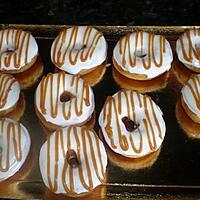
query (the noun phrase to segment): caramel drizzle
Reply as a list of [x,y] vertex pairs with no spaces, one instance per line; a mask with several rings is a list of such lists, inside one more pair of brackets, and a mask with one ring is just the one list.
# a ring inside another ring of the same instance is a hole
[[[0,48],[2,51],[2,45],[4,40],[6,40],[6,44],[9,45],[10,43],[14,45],[14,50],[15,51],[6,53],[6,57],[4,58],[3,59],[3,54],[5,54],[5,52],[0,52],[0,63],[2,67],[3,63],[6,67],[9,67],[10,66],[12,61],[15,68],[19,68],[20,67],[22,62],[24,61],[25,65],[28,63],[29,44],[30,40],[30,32],[25,32],[21,30],[9,29],[7,31],[3,30],[0,36]],[[22,56],[23,54],[23,49],[24,51],[24,57]],[[12,37],[10,37],[10,34],[12,34]]]
[[[138,100],[140,108],[142,108],[145,112],[145,116],[143,120],[142,121],[144,125],[146,132],[149,146],[152,151],[156,150],[157,146],[155,137],[156,129],[158,132],[158,134],[161,139],[163,138],[161,131],[161,128],[158,121],[154,108],[152,101],[149,97],[143,95],[143,99],[141,99],[141,95],[132,91],[131,90],[130,95],[129,95],[126,90],[122,90],[118,93],[116,98],[108,97],[104,106],[103,111],[103,121],[105,125],[106,123],[105,130],[107,135],[110,141],[112,149],[116,149],[117,148],[117,144],[115,143],[113,135],[114,135],[111,122],[112,122],[112,117],[114,117],[114,120],[117,127],[117,135],[120,147],[123,151],[129,150],[129,146],[128,139],[134,152],[140,154],[143,148],[143,140],[141,130],[139,126],[138,128],[138,132],[140,136],[140,141],[138,149],[135,146],[132,134],[129,135],[129,137],[123,134],[120,125],[119,113],[120,115],[122,108],[123,105],[123,109],[127,109],[127,114],[129,118],[131,118],[131,114],[130,112],[132,111],[133,120],[136,121],[135,108],[136,107],[135,103],[134,96],[136,96]],[[121,96],[124,95],[125,99],[125,101],[122,106]],[[154,120],[156,124],[156,127],[153,127],[152,120]],[[148,100],[150,103],[150,107],[147,108],[147,104]],[[150,115],[151,112],[153,116]],[[118,101],[118,105],[117,107],[117,103]],[[150,126],[150,131],[149,129]]]
[[[53,48],[52,57],[52,59],[56,66],[61,67],[63,66],[67,55],[70,63],[71,65],[75,65],[77,62],[79,58],[81,62],[86,62],[88,59],[92,57],[96,47],[100,39],[103,35],[101,32],[97,32],[94,36],[91,36],[92,30],[93,28],[87,26],[83,34],[82,43],[80,44],[82,48],[78,49],[74,56],[72,56],[72,53],[75,47],[76,41],[77,43],[77,38],[78,32],[80,28],[78,26],[74,26],[72,29],[70,36],[67,29],[59,33],[59,34],[55,40]],[[69,36],[69,41],[67,46],[62,52],[63,47],[66,42],[66,40]],[[92,41],[90,45],[89,46],[89,41]]]
[[[14,148],[15,157],[18,162],[20,162],[22,159],[22,154],[21,137],[21,128],[19,122],[16,126],[14,123],[10,122],[6,125],[6,123],[4,119],[1,122],[1,130],[0,135],[4,135],[4,127],[6,130],[6,165],[7,166],[3,167],[2,160],[3,160],[2,156],[2,152],[0,155],[0,171],[3,172],[7,172],[11,166],[10,159],[10,154],[11,148]],[[16,136],[18,139],[18,144],[16,138]],[[10,142],[10,138],[11,138],[12,144]],[[8,127],[5,127],[6,126]]]
[[[60,113],[58,113],[59,95],[60,88],[64,88],[65,91],[67,91],[66,85],[65,81],[67,76],[64,72],[59,72],[56,80],[53,79],[54,75],[50,73],[45,77],[41,80],[40,89],[40,95],[41,93],[40,102],[40,108],[41,112],[45,115],[47,113],[46,110],[46,104],[47,98],[46,100],[47,93],[50,93],[50,99],[47,100],[50,101],[50,113],[52,118],[56,118]],[[89,93],[89,87],[88,85],[84,80],[83,85],[80,85],[80,78],[77,76],[73,76],[71,80],[71,87],[76,87],[76,93],[78,93],[78,89],[82,88],[81,94],[82,93],[79,104],[78,99],[79,98],[75,97],[75,103],[73,104],[75,107],[75,112],[77,116],[81,116],[83,112],[83,108],[85,104],[85,106],[90,106],[91,103],[89,99],[90,94]],[[62,114],[64,118],[64,119],[69,120],[71,116],[72,103],[72,99],[68,102],[63,102],[62,105]],[[66,103],[69,103],[69,108],[66,112]],[[56,99],[54,103],[54,100],[53,92],[56,93]],[[57,88],[54,88],[56,84],[57,84]]]
[[190,84],[189,80],[186,84],[186,87],[187,85],[192,94],[196,103],[197,108],[200,109],[200,95],[199,91],[200,85],[200,80],[198,76],[192,76],[190,80],[191,82]]
[[[47,175],[49,186],[51,191],[56,192],[58,188],[58,174],[61,174],[61,178],[62,184],[64,188],[67,193],[74,194],[75,192],[74,190],[76,182],[74,180],[74,170],[77,170],[69,166],[66,158],[67,150],[71,149],[71,140],[72,134],[74,135],[75,143],[77,146],[76,152],[77,154],[77,158],[82,162],[77,167],[78,169],[79,179],[82,185],[86,190],[91,191],[93,188],[93,184],[91,168],[88,158],[88,152],[90,152],[94,169],[98,179],[102,183],[104,182],[105,176],[103,168],[103,162],[102,162],[100,146],[99,141],[95,133],[94,134],[95,139],[95,143],[92,141],[91,134],[86,127],[82,127],[80,136],[78,136],[77,127],[72,126],[67,129],[66,128],[67,144],[65,149],[64,146],[64,130],[60,129],[56,130],[55,135],[55,144],[51,143],[50,137],[48,137],[47,142]],[[62,168],[58,166],[58,162],[61,158],[65,160]],[[87,178],[85,178],[82,166],[84,162],[86,169]],[[55,152],[55,157],[51,159],[51,154],[50,152],[53,147]],[[100,163],[101,175],[97,166],[97,159]],[[80,159],[80,152],[82,148],[84,157]],[[94,144],[96,144],[97,151],[97,155],[95,155],[94,148]],[[55,171],[54,172],[54,176],[52,181],[51,174],[51,170]],[[54,159],[54,164],[51,168],[51,160]],[[69,177],[69,187],[67,184],[66,178]],[[61,153],[58,149],[59,145],[61,145]],[[89,143],[89,145],[86,144],[86,139]],[[59,173],[59,169],[62,171]],[[81,137],[81,139],[78,138]]]
[[[131,53],[131,49],[130,38],[131,34],[130,33],[128,34],[124,37],[120,39],[119,44],[119,52],[122,56],[122,63],[124,66],[128,62],[131,67],[133,67],[137,66],[137,61],[138,59],[136,53],[139,50],[143,51],[144,47],[144,42],[143,37],[144,33],[141,31],[135,33],[135,50],[133,56]],[[159,61],[156,60],[154,49],[155,44],[154,39],[155,35],[152,33],[148,33],[148,37],[147,56],[147,63],[145,62],[145,58],[141,58],[142,60],[143,67],[148,70],[149,69],[150,69],[153,62],[156,67],[161,67],[163,63],[163,53],[165,53],[165,39],[163,36],[159,36],[160,38],[159,44],[160,46],[160,50]],[[140,36],[141,48],[140,50],[138,46],[139,40],[138,42]],[[128,54],[128,59],[126,59],[126,55]]]
[[[198,60],[200,60],[200,51],[198,51],[194,46],[193,48],[193,44],[191,40],[191,31],[189,30],[187,31],[182,35],[181,34],[180,40],[180,44],[183,57],[186,61],[190,62],[192,61],[194,57]],[[196,29],[193,30],[194,36],[198,36],[199,38],[200,34],[200,29],[196,30]],[[187,51],[184,45],[184,41],[182,40],[186,39],[188,44],[188,49]]]
[[9,76],[5,75],[1,75],[0,78],[0,108],[3,108],[7,102],[8,95],[12,87],[16,81],[16,80],[12,78]]

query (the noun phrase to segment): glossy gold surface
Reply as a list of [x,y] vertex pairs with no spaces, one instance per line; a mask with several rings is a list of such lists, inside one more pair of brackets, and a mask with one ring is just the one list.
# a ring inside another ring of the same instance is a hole
[[[175,110],[176,104],[180,96],[180,92],[182,85],[179,83],[171,70],[169,79],[166,88],[156,92],[148,93],[160,107],[163,111],[167,129],[166,136],[161,149],[154,163],[148,168],[134,170],[128,169],[128,170],[109,162],[108,169],[108,179],[107,184],[94,191],[91,195],[84,199],[189,199],[200,198],[200,140],[189,139],[177,122]],[[27,128],[31,134],[32,144],[31,151],[28,159],[25,164],[19,172],[8,180],[4,182],[0,183],[0,197],[33,199],[69,199],[65,196],[61,195],[53,195],[45,186],[42,181],[39,169],[38,160],[39,150],[46,137],[45,133],[40,125],[35,113],[33,104],[35,87],[25,91],[26,105],[26,109],[21,121]],[[104,32],[108,41],[109,49],[108,61],[111,63],[112,52],[113,48],[120,36],[135,30],[142,30],[149,31],[165,35],[169,39],[174,51],[175,48],[175,42],[179,35],[186,29],[193,28],[189,26],[173,27],[148,27],[120,26],[96,26],[99,30]],[[9,25],[1,24],[0,28],[4,28],[13,27],[31,31],[38,41],[40,54],[45,67],[44,74],[53,71],[53,65],[50,59],[50,49],[52,41],[60,30],[70,26],[60,25]],[[102,81],[94,87],[95,98],[96,102],[96,113],[97,119],[105,100],[108,95],[112,95],[120,89],[114,81],[112,77],[111,67],[109,67]],[[99,128],[96,122],[95,130],[98,132]]]

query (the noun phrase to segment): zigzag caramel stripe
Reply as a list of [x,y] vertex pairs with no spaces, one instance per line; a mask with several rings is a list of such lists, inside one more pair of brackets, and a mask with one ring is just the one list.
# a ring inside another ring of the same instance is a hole
[[2,74],[1,76],[0,74],[0,108],[2,109],[5,105],[7,102],[8,95],[12,87],[15,83],[16,82],[17,82],[15,78],[14,80],[14,78],[7,75]]
[[[137,66],[137,59],[136,52],[139,50],[143,51],[142,50],[147,48],[147,58],[147,63],[146,63],[144,58],[140,58],[142,59],[142,63],[144,68],[147,69],[151,68],[152,62],[157,67],[161,67],[163,63],[163,53],[165,53],[165,39],[163,36],[159,36],[160,40],[159,39],[159,44],[155,44],[154,39],[155,35],[152,33],[148,33],[148,45],[147,47],[145,46],[144,48],[144,42],[143,38],[144,33],[141,31],[135,33],[134,41],[135,43],[135,47],[134,55],[131,54],[131,44],[132,46],[130,39],[131,34],[130,33],[128,34],[124,37],[120,39],[119,44],[119,52],[122,57],[122,64],[125,65],[126,65],[127,62],[131,67],[133,67]],[[154,47],[155,45],[159,45],[160,47],[160,51],[159,60],[156,60],[155,56]],[[139,38],[140,38],[141,47],[140,49],[138,48]],[[128,59],[125,58],[128,56]]]
[[[56,66],[61,67],[64,63],[67,55],[71,65],[75,65],[80,58],[81,62],[85,62],[90,58],[92,57],[95,50],[96,46],[98,43],[103,34],[100,32],[98,32],[94,35],[91,34],[93,28],[87,26],[84,31],[81,44],[82,48],[78,50],[77,51],[74,57],[72,57],[72,52],[74,48],[77,41],[77,35],[80,34],[79,32],[80,27],[76,26],[75,25],[72,29],[71,34],[69,34],[69,29],[63,30],[65,31],[60,32],[55,41],[52,48],[53,48],[52,60]],[[61,50],[66,42],[67,38],[70,38],[66,48],[62,51]],[[89,41],[93,41],[90,43],[89,45]]]
[[21,136],[21,127],[19,123],[15,124],[11,122],[8,122],[3,119],[0,123],[0,137],[6,137],[6,145],[4,146],[8,147],[5,149],[6,153],[6,155],[4,159],[6,159],[6,164],[4,168],[2,164],[3,163],[2,158],[3,160],[2,153],[1,151],[0,155],[0,171],[3,172],[7,172],[9,169],[11,164],[10,161],[10,153],[12,148],[14,148],[15,157],[18,162],[20,162],[22,159],[22,155]]
[[[200,35],[200,29],[194,29],[192,30],[188,30],[183,34],[180,36],[180,40],[181,50],[183,57],[186,61],[191,62],[193,59],[193,57],[197,59],[198,60],[200,60],[200,50],[197,49],[192,42],[191,37],[191,35],[192,31],[195,37],[199,37]],[[186,49],[184,45],[184,40],[183,42],[184,38],[186,40],[188,45],[188,49]]]
[[189,89],[191,92],[194,99],[196,103],[197,108],[200,109],[200,95],[199,91],[200,85],[200,77],[198,76],[192,76],[188,82],[187,81],[186,85]]
[[[92,169],[94,167],[95,173],[100,182],[103,183],[105,179],[105,175],[103,166],[103,162],[101,156],[102,154],[100,146],[100,142],[98,138],[95,133],[93,134],[94,138],[93,140],[89,130],[85,127],[81,127],[81,134],[78,134],[77,127],[72,126],[66,129],[58,129],[55,133],[55,138],[54,143],[49,136],[47,143],[47,169],[46,174],[47,172],[48,183],[51,191],[56,192],[58,188],[58,181],[61,181],[64,189],[68,194],[75,194],[74,188],[76,183],[74,179],[74,168],[69,165],[66,158],[67,151],[71,149],[71,137],[75,138],[75,144],[72,144],[77,146],[77,149],[73,149],[76,151],[78,160],[81,160],[81,162],[78,166],[78,174],[80,182],[85,189],[89,191],[93,189]],[[88,159],[88,154],[90,154],[92,159],[92,168]],[[51,152],[53,149],[55,152],[55,157],[51,157]],[[63,166],[60,166],[59,160],[64,160]],[[82,151],[84,156],[81,158],[80,150]],[[83,164],[85,165],[86,169],[84,172],[83,168]],[[53,171],[54,177],[51,177],[51,171]],[[68,140],[65,148],[64,141]],[[97,150],[97,156],[95,153],[94,146]],[[68,186],[66,178],[70,179],[69,180],[69,184]],[[52,164],[52,159],[54,159],[54,164]],[[61,148],[61,152],[59,152],[59,147]],[[57,176],[61,173],[61,177]],[[67,131],[65,136],[64,131]],[[100,163],[99,167],[98,169],[98,163]],[[66,136],[67,138],[63,137]]]
[[[0,51],[1,49],[0,56],[0,63],[1,67],[3,64],[7,67],[9,67],[13,62],[15,68],[19,68],[21,65],[21,63],[25,63],[25,66],[28,62],[29,45],[30,37],[30,32],[26,32],[21,30],[12,29],[8,29],[6,30],[2,30],[0,33]],[[4,47],[3,40],[9,47],[11,43],[12,44],[14,49],[13,51],[9,51],[5,52]],[[5,57],[2,55],[6,53],[7,56]]]
[[[105,128],[108,139],[109,137],[110,143],[112,148],[115,149],[117,148],[117,141],[113,138],[118,136],[118,139],[120,147],[123,151],[127,151],[130,147],[136,153],[141,153],[143,149],[143,139],[140,127],[138,127],[138,131],[140,135],[140,139],[139,146],[140,147],[136,148],[132,134],[129,134],[129,137],[123,134],[120,125],[120,120],[119,116],[121,113],[122,109],[127,109],[127,117],[131,118],[130,117],[132,111],[133,120],[136,121],[135,102],[137,97],[139,103],[139,107],[144,110],[145,116],[142,121],[141,123],[143,123],[145,128],[145,133],[147,136],[148,140],[149,148],[153,151],[157,149],[156,136],[157,131],[159,136],[162,140],[163,138],[161,131],[161,127],[160,127],[158,119],[156,115],[154,106],[152,101],[149,97],[145,95],[143,96],[136,92],[132,91],[131,90],[130,95],[129,95],[126,90],[122,90],[118,92],[117,97],[113,98],[114,97],[109,96],[106,101],[103,110],[103,123],[106,124]],[[117,133],[114,137],[111,121],[112,123],[112,118],[114,118],[114,123],[116,124],[117,128]],[[121,97],[123,94],[126,100],[124,104],[122,106]],[[155,128],[152,124],[152,120],[154,120],[156,124]],[[149,102],[151,106],[147,108],[147,103]]]
[[[58,105],[60,101],[60,97],[59,94],[60,88],[63,88],[63,92],[68,90],[67,86],[66,85],[66,77],[69,77],[64,72],[60,72],[59,74],[58,72],[57,80],[55,80],[54,75],[50,73],[45,77],[41,80],[40,87],[40,95],[41,93],[40,100],[40,109],[41,111],[45,116],[46,112],[46,101],[50,101],[50,113],[52,118],[56,118],[60,113],[58,113]],[[80,78],[77,76],[72,76],[70,85],[75,87],[76,89],[76,93],[78,93],[78,91],[81,87],[82,95],[80,101],[80,105],[79,105],[77,97],[72,97],[75,98],[75,103],[72,105],[72,101],[64,102],[62,104],[62,114],[64,118],[64,119],[69,120],[71,117],[71,112],[72,106],[76,106],[75,107],[75,112],[77,116],[81,116],[83,112],[83,106],[90,106],[91,103],[89,97],[89,86],[84,80],[82,85],[81,83],[80,85]],[[69,103],[70,105],[68,110],[66,110],[66,103]],[[56,98],[55,103],[54,100],[53,91]],[[47,99],[47,95],[51,97]],[[55,85],[57,85],[56,89]]]

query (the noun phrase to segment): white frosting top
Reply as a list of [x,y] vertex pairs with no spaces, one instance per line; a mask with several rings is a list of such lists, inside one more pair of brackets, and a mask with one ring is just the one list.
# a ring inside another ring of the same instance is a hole
[[38,52],[38,47],[36,41],[30,32],[26,32],[21,30],[15,29],[7,29],[5,30],[1,30],[0,33],[0,71],[3,70],[7,71],[14,70],[19,70],[26,65],[31,62],[34,57],[37,56]]
[[154,78],[167,71],[171,68],[171,63],[173,59],[172,51],[169,43],[163,36],[145,32],[133,32],[128,34],[120,39],[116,45],[113,52],[113,58],[122,69],[127,72],[136,74],[145,75],[149,79]]
[[[66,194],[71,195],[79,194],[91,191],[96,187],[104,182],[106,177],[107,155],[103,144],[94,131],[90,130],[86,127],[78,127],[73,126],[61,129],[59,129],[48,137],[47,141],[43,145],[40,150],[39,161],[40,169],[43,180],[45,184],[52,192],[57,193],[62,193]],[[67,155],[68,150],[73,150],[76,154],[79,163],[76,167],[72,167],[68,162]]]
[[0,112],[2,112],[11,108],[16,105],[17,101],[18,102],[20,95],[20,85],[18,81],[12,76],[7,74],[0,74]]
[[176,44],[176,50],[179,60],[185,65],[192,65],[193,67],[200,68],[200,29],[192,29],[184,32],[177,41]]
[[[129,157],[135,158],[144,156],[148,154],[157,150],[161,145],[164,139],[165,134],[166,130],[165,123],[163,119],[163,115],[160,109],[153,101],[149,96],[138,93],[134,91],[128,90],[122,90],[117,93],[112,96],[113,97],[108,97],[102,110],[99,117],[99,122],[104,137],[107,143],[113,151],[124,156]],[[139,126],[131,131],[127,130],[123,121],[121,119],[127,117],[134,122]]]
[[77,74],[83,70],[91,69],[101,64],[106,60],[107,56],[107,43],[102,33],[97,31],[96,29],[88,26],[74,26],[74,27],[61,31],[54,41],[51,48],[51,59],[54,64],[61,69],[71,74]]
[[192,112],[199,117],[200,117],[200,75],[193,75],[187,82],[184,86],[181,91],[183,99],[183,100],[187,106],[190,110]]
[[[94,101],[94,95],[92,90],[90,86],[82,79],[77,76],[70,75],[63,72],[53,74],[49,73],[46,77],[44,76],[36,89],[35,100],[36,105],[37,109],[47,122],[50,122],[56,125],[63,127],[78,124],[87,121],[94,111],[95,104]],[[69,101],[65,102],[61,102],[60,96],[62,96],[63,92],[67,92],[72,96]]]
[[21,124],[10,119],[6,118],[0,120],[0,172],[0,181],[2,181],[14,175],[21,167],[25,161],[28,155],[30,148],[31,142],[29,134],[26,128]]

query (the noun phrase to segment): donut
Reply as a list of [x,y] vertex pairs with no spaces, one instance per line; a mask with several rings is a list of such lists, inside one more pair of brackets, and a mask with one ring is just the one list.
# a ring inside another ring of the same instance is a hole
[[[123,37],[118,41],[113,51],[113,64],[114,68],[113,69],[115,73],[113,75],[114,79],[122,88],[129,89],[137,90],[143,92],[138,86],[145,84],[143,88],[144,92],[147,84],[152,88],[146,90],[153,91],[159,89],[158,85],[161,84],[161,88],[163,88],[168,77],[167,74],[170,69],[173,58],[172,51],[169,43],[163,36],[159,35],[154,35],[153,33],[149,33],[141,31],[137,32],[129,33]],[[120,75],[124,77],[131,84],[123,84],[124,80],[120,82]],[[158,79],[158,77],[162,77],[162,80]],[[155,86],[157,82],[157,87]]]
[[90,85],[94,85],[98,83],[102,78],[106,70],[107,48],[107,43],[103,35],[103,33],[99,32],[94,28],[89,26],[74,26],[70,28],[62,30],[59,34],[55,39],[52,45],[51,50],[51,59],[54,64],[58,69],[74,75],[80,74],[85,80],[87,80]]
[[200,29],[189,29],[191,30],[186,30],[180,37],[177,41],[176,44],[176,50],[179,61],[185,66],[191,70],[196,72],[200,72]]
[[60,194],[65,194],[69,196],[76,196],[88,194],[90,192],[95,188],[106,181],[106,177],[107,155],[103,144],[96,134],[93,130],[89,130],[86,126],[81,127],[73,126],[58,129],[48,137],[46,142],[42,146],[40,150],[39,159],[39,164],[42,177],[44,183],[53,193]]
[[183,107],[188,115],[194,122],[199,123],[200,123],[200,102],[199,104],[200,98],[200,75],[194,75],[189,79],[183,87],[181,91],[181,102]]
[[149,96],[141,94],[135,91],[129,90],[121,90],[114,95],[108,97],[104,105],[99,117],[99,124],[104,138],[107,144],[113,152],[122,156],[130,158],[136,158],[138,159],[157,151],[161,146],[162,142],[163,142],[166,130],[165,123],[162,112],[160,109]]
[[[0,30],[0,73],[5,73],[12,74],[17,77],[18,74],[22,74],[20,79],[19,80],[20,83],[22,79],[22,77],[27,78],[27,73],[31,78],[33,75],[39,78],[43,71],[43,65],[36,62],[38,57],[38,46],[36,41],[30,32],[25,31],[18,29],[6,29],[4,30]],[[22,88],[26,88],[29,87],[29,83],[33,85],[33,82],[27,81],[23,81],[27,84],[22,84]],[[31,68],[35,68],[36,69],[34,73],[34,75],[31,69],[29,75],[28,72]],[[26,72],[26,76],[22,73]]]
[[94,102],[94,95],[92,90],[88,83],[78,76],[67,74],[63,72],[55,73],[54,74],[50,73],[43,77],[36,90],[35,97],[35,103],[36,113],[44,126],[51,130],[55,130],[56,128],[68,126],[73,125],[79,125],[81,126],[88,122],[92,117],[94,110],[95,105]]
[[18,81],[11,75],[7,74],[0,74],[0,118],[5,117],[9,117],[13,119],[18,121],[20,119],[24,112],[25,108],[25,103],[24,96],[21,92],[20,85]]
[[1,129],[0,136],[0,181],[3,181],[14,175],[17,171],[19,171],[22,166],[24,163],[29,153],[31,142],[29,134],[26,128],[20,123],[10,119],[6,118],[0,120],[0,125]]

